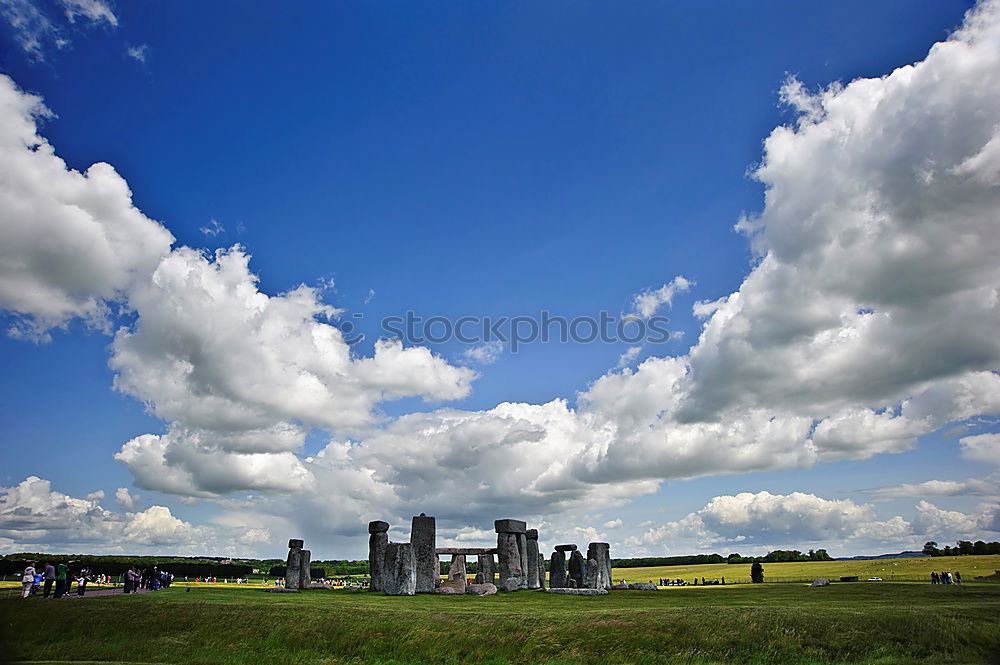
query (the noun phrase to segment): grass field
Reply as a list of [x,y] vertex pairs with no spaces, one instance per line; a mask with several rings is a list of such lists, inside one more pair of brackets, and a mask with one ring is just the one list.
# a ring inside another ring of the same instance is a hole
[[[972,581],[974,577],[993,575],[1000,567],[1000,555],[968,556],[847,561],[770,563],[763,564],[766,581],[780,582],[810,580],[821,577],[836,580],[843,576],[859,576],[862,580],[872,577],[880,577],[887,581],[930,581],[930,571],[960,571],[965,581]],[[750,564],[704,564],[700,565],[613,569],[613,578],[617,581],[623,579],[629,582],[657,581],[662,578],[673,579],[683,579],[690,583],[696,578],[709,580],[725,578],[727,583],[750,582]]]
[[928,584],[851,584],[812,589],[796,584],[745,585],[671,591],[621,591],[598,597],[573,597],[527,592],[479,598],[472,596],[391,597],[363,592],[314,590],[297,594],[272,594],[250,588],[173,588],[149,594],[74,600],[0,600],[0,642],[7,650],[0,658],[29,662],[259,663],[506,664],[719,664],[802,665],[841,664],[885,665],[990,663],[1000,656],[1000,585],[932,586]]

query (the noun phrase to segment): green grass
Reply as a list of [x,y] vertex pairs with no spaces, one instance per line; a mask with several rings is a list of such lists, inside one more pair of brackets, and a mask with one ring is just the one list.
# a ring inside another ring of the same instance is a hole
[[[927,557],[916,558],[850,561],[764,563],[765,581],[777,582],[810,580],[821,577],[836,580],[843,576],[859,576],[862,580],[872,577],[881,577],[886,581],[930,581],[930,571],[960,571],[965,582],[972,582],[975,576],[988,576],[1000,569],[1000,555]],[[661,578],[674,579],[679,578],[691,582],[696,578],[704,577],[708,580],[726,578],[727,582],[750,582],[750,564],[703,564],[686,566],[671,566],[613,569],[613,578],[617,581],[623,579],[629,582],[657,581]]]
[[523,663],[574,664],[846,664],[885,665],[987,663],[1000,654],[1000,585],[952,586],[857,583],[810,589],[804,585],[778,584],[649,592],[623,591],[597,597],[573,597],[527,592],[479,598],[472,596],[389,597],[378,594],[317,590],[296,594],[271,594],[251,589],[173,588],[153,594],[74,600],[0,600],[0,641],[10,651],[5,656],[16,661],[58,661],[174,663],[474,663],[492,665]]

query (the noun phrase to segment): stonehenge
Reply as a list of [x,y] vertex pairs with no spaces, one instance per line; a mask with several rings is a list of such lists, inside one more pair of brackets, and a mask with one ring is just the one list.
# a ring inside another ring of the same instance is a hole
[[[549,559],[549,572],[546,580],[545,557],[540,550],[538,529],[527,529],[526,521],[509,518],[495,520],[496,547],[436,547],[436,518],[423,514],[413,517],[409,543],[388,542],[389,523],[378,520],[369,523],[369,560],[371,579],[370,589],[392,595],[411,595],[425,593],[491,595],[497,589],[510,592],[521,590],[544,590],[551,593],[574,595],[602,595],[612,588],[610,548],[608,543],[590,542],[585,555],[576,544],[556,545]],[[289,570],[298,567],[294,580],[302,579],[301,565],[308,566],[309,553],[301,549],[301,541],[290,541]],[[447,580],[441,581],[440,556],[452,556]],[[476,556],[477,572],[474,582],[468,579],[467,557]]]

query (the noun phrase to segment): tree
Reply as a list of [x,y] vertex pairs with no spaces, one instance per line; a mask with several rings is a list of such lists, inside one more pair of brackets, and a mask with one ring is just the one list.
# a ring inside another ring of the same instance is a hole
[[923,545],[922,553],[928,556],[936,556],[940,555],[940,551],[938,548],[938,543],[935,541],[928,541]]
[[764,580],[764,575],[763,566],[758,562],[754,562],[751,567],[751,579],[753,583],[762,583]]
[[970,541],[957,541],[957,546],[958,554],[965,555],[969,555],[973,554],[974,548],[974,544]]

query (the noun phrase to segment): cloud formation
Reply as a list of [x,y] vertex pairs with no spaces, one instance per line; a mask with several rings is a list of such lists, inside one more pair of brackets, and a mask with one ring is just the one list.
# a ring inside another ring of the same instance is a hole
[[856,504],[850,499],[827,499],[808,493],[793,492],[785,495],[762,492],[715,496],[706,506],[678,520],[647,530],[639,536],[630,537],[626,543],[632,548],[679,553],[693,549],[712,550],[742,549],[743,553],[766,551],[771,548],[792,545],[797,549],[805,547],[832,547],[841,552],[847,547],[857,549],[875,547],[894,549],[912,548],[920,539],[925,538],[946,542],[963,537],[976,537],[989,527],[986,507],[979,516],[944,510],[924,500],[916,504],[914,517],[909,521],[900,516],[880,520],[871,504]]
[[83,173],[68,168],[51,145],[37,133],[36,122],[53,116],[37,96],[21,92],[8,76],[0,76],[0,161],[3,165],[0,191],[0,308],[19,314],[8,331],[15,336],[46,339],[50,328],[66,325],[72,318],[81,318],[98,327],[108,327],[109,303],[123,300],[126,291],[138,281],[147,278],[173,242],[173,237],[162,225],[146,217],[133,205],[128,185],[108,163],[93,164]]

